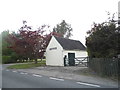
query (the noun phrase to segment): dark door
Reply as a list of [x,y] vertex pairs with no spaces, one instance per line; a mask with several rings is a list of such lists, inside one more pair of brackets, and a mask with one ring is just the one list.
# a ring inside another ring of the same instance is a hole
[[75,57],[75,53],[68,53],[69,65],[70,66],[75,66],[75,59],[74,61]]

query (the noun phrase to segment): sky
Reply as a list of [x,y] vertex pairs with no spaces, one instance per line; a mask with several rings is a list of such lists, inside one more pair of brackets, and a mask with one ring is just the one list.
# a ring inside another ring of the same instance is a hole
[[86,32],[91,29],[93,22],[100,23],[105,21],[108,17],[106,11],[109,11],[110,13],[114,13],[118,12],[118,1],[120,1],[120,0],[0,0],[0,32],[5,31],[3,30],[17,31],[22,25],[22,21],[25,20],[26,20],[28,25],[33,27],[35,29],[44,24],[49,25],[50,27],[50,31],[52,31],[53,27],[60,23],[63,19],[64,20],[69,24],[71,24],[72,29],[73,27],[73,33],[72,31],[73,36],[70,39],[78,40],[82,42],[85,46],[85,37],[87,36]]

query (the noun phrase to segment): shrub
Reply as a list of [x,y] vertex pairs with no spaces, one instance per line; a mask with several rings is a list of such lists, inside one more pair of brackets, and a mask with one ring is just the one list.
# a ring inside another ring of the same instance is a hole
[[2,56],[2,63],[5,64],[9,63],[11,59],[11,56]]
[[3,64],[14,63],[17,61],[13,56],[2,56],[2,62]]

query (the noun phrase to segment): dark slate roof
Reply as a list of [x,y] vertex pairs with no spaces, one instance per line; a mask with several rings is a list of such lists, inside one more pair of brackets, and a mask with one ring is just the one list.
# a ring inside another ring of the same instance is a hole
[[75,40],[68,39],[60,37],[53,36],[56,38],[56,39],[60,44],[63,48],[63,49],[68,50],[86,50],[85,46],[79,41]]

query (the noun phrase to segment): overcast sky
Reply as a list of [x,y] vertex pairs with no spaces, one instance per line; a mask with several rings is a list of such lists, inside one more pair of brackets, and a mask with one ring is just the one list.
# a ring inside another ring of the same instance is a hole
[[63,20],[70,24],[73,29],[73,35],[71,38],[71,39],[80,40],[85,46],[85,41],[86,31],[91,29],[91,24],[92,26],[93,22],[99,23],[105,21],[108,17],[106,11],[108,11],[112,13],[114,13],[118,12],[118,1],[120,0],[1,0],[0,3],[0,32],[4,30],[8,30],[8,28],[11,32],[13,30],[17,31],[22,25],[22,21],[25,20],[29,23],[27,24],[34,27],[32,28],[36,28],[44,24],[50,25],[51,29],[55,26]]

